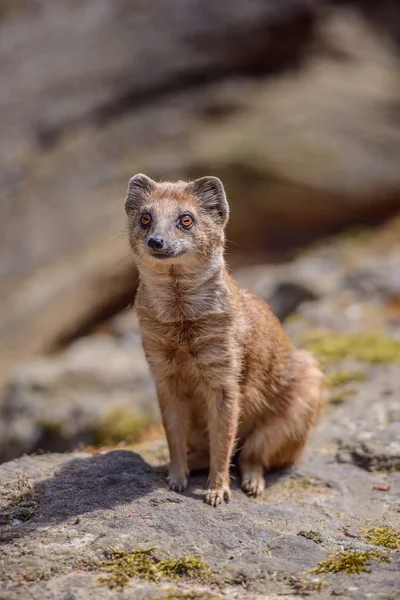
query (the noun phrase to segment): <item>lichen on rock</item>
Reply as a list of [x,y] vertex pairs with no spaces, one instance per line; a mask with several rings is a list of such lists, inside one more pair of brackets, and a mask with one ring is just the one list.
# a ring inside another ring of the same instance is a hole
[[320,562],[311,572],[318,575],[330,573],[335,573],[356,574],[368,571],[372,561],[376,561],[380,562],[390,560],[387,555],[373,551],[357,551],[343,550],[334,555],[330,556],[325,560]]
[[392,550],[400,552],[400,530],[396,530],[391,528],[379,527],[374,527],[376,528],[364,529],[361,530],[367,542],[373,545],[382,547],[388,550]]
[[191,580],[204,581],[209,574],[209,565],[200,558],[193,556],[187,556],[157,560],[153,553],[153,549],[140,549],[128,551],[111,547],[109,556],[103,560],[96,563],[96,568],[108,572],[108,575],[99,577],[100,582],[107,585],[111,588],[124,588],[131,578],[138,578],[147,581],[155,582],[163,578],[167,579],[171,581],[183,578],[187,578]]

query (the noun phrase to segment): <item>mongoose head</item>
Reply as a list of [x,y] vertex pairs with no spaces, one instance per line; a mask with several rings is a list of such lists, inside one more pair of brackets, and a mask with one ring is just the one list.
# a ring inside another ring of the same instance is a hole
[[166,182],[158,183],[142,174],[138,174],[130,179],[125,204],[125,210],[128,217],[129,239],[136,263],[151,268],[163,264],[167,265],[206,266],[222,255],[224,244],[224,231],[229,215],[229,209],[224,189],[220,180],[215,177],[204,177],[188,183],[180,181],[175,183]]

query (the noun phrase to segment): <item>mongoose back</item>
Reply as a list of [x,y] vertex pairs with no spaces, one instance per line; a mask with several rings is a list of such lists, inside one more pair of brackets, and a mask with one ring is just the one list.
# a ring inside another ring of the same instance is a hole
[[322,377],[314,358],[307,352],[295,349],[266,302],[238,287],[227,270],[224,258],[225,229],[230,212],[222,182],[214,177],[203,177],[192,182],[158,183],[139,173],[130,180],[125,205],[128,218],[129,239],[140,278],[136,303],[144,350],[154,379],[170,454],[168,483],[171,490],[182,491],[186,488],[190,470],[209,467],[209,487],[204,500],[213,507],[230,500],[230,462],[234,453],[238,451],[242,490],[251,495],[257,496],[264,490],[264,469],[287,466],[294,462],[302,452],[309,432],[317,418]]

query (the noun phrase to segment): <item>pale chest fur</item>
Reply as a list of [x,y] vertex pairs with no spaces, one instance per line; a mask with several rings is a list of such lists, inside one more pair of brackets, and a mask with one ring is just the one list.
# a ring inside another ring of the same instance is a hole
[[227,298],[226,283],[220,273],[217,272],[196,277],[183,277],[166,276],[146,277],[145,281],[140,284],[138,296],[138,306],[152,311],[157,320],[163,323],[181,323],[206,317],[223,314],[229,309],[229,302]]
[[206,383],[218,386],[224,378],[236,376],[237,366],[236,348],[234,341],[234,316],[226,293],[225,282],[217,277],[213,277],[206,281],[180,281],[169,279],[142,284],[138,292],[137,309],[142,332],[144,349],[155,379],[176,378],[193,387]]

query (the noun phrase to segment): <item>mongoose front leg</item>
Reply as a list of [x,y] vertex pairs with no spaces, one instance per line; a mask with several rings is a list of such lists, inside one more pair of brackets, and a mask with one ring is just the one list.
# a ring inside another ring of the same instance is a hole
[[168,482],[170,490],[183,492],[187,486],[188,479],[187,450],[188,416],[186,404],[170,387],[166,381],[157,383],[158,398],[169,449],[170,459]]
[[237,433],[239,410],[239,394],[237,390],[224,389],[215,397],[210,399],[208,407],[208,423],[210,443],[210,461],[209,488],[205,497],[205,502],[213,506],[217,506],[224,501],[228,503],[230,499],[230,476],[229,474],[231,458]]

